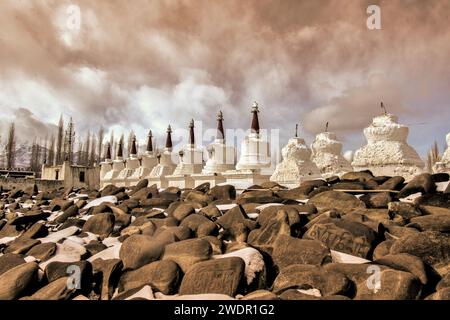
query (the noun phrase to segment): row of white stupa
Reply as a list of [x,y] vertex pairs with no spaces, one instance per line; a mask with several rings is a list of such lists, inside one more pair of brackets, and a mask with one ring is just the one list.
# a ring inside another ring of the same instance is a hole
[[[217,135],[215,140],[209,147],[209,158],[203,166],[203,150],[195,146],[194,123],[190,123],[190,141],[179,153],[179,163],[173,162],[171,131],[170,125],[167,130],[166,146],[162,153],[156,155],[153,149],[151,132],[149,133],[147,146],[145,154],[138,158],[135,140],[133,140],[129,159],[123,159],[123,146],[119,144],[116,159],[111,161],[111,150],[108,144],[105,156],[106,160],[101,164],[100,181],[101,187],[111,184],[119,186],[132,186],[142,179],[148,179],[150,184],[155,184],[162,189],[172,186],[183,188],[191,188],[208,181],[212,186],[223,183],[238,185],[258,184],[268,181],[273,181],[289,187],[295,187],[305,180],[329,177],[351,171],[370,170],[376,175],[401,176],[408,180],[413,176],[424,171],[424,163],[414,149],[407,144],[408,127],[397,123],[397,117],[386,112],[374,118],[372,124],[363,130],[368,144],[355,152],[352,164],[342,156],[342,145],[332,132],[319,133],[309,149],[303,138],[297,137],[297,133],[282,150],[283,160],[276,167],[275,172],[270,172],[271,162],[269,143],[261,138],[258,116],[258,105],[255,101],[252,108],[251,133],[242,141],[240,160],[235,163],[236,153],[235,148],[226,144],[223,126],[223,117],[220,111],[217,120]],[[450,171],[450,151],[448,148],[436,170],[443,171]],[[447,137],[447,142],[450,146],[450,133]]]

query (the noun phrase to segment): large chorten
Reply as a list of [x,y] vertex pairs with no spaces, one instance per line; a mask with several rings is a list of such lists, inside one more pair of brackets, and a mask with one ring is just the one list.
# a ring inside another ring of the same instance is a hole
[[270,169],[271,165],[270,148],[269,143],[260,136],[260,131],[258,115],[259,111],[259,107],[257,102],[254,102],[252,108],[252,114],[251,133],[242,141],[241,148],[241,154],[235,170],[228,170],[223,174],[226,179],[228,184],[234,184],[239,186],[241,183],[254,184],[260,184],[269,180],[271,174]]
[[168,180],[168,186],[173,186],[183,188],[194,188],[194,181],[191,175],[201,173],[203,165],[203,153],[201,149],[197,148],[195,144],[194,125],[194,120],[192,119],[189,125],[189,143],[183,147],[183,149],[179,152],[180,160],[174,171],[172,175],[166,176]]
[[[317,166],[324,177],[330,177],[336,175],[340,175],[353,170],[350,162],[345,159],[342,154],[342,143],[338,141],[335,134],[327,130],[325,131],[316,135],[315,141],[311,144],[312,154],[311,159]],[[327,124],[327,128],[328,130],[328,122]]]
[[226,146],[225,135],[223,125],[223,115],[220,110],[217,116],[217,130],[216,137],[213,143],[208,146],[207,149],[209,156],[203,169],[201,174],[194,174],[193,176],[196,186],[206,182],[209,182],[211,186],[225,182],[225,179],[222,174],[228,170],[233,170],[236,162],[236,154],[234,146]]
[[433,172],[446,172],[450,173],[450,133],[448,133],[446,137],[447,147],[440,161],[435,163],[433,167]]
[[295,137],[289,139],[287,145],[282,148],[283,161],[278,164],[274,172],[270,178],[270,180],[288,187],[298,187],[301,182],[314,179],[321,178],[321,174],[316,164],[311,161],[311,151],[307,146],[304,139],[298,137],[296,132]]
[[[116,153],[116,157],[114,161],[112,161],[112,169],[105,173],[103,177],[103,186],[110,184],[119,185],[123,183],[123,181],[119,180],[118,177],[120,173],[125,167],[125,163],[123,159],[123,140],[122,138],[119,142],[118,149]],[[105,164],[105,168],[109,165]],[[110,150],[109,152],[109,158],[110,156]]]
[[408,127],[399,124],[397,116],[384,112],[385,113],[374,118],[372,124],[363,130],[368,143],[360,149],[355,152],[354,158],[352,165],[356,171],[369,169],[375,175],[398,176],[402,176],[407,180],[419,173],[423,172],[424,164],[415,150],[407,144],[407,139],[409,131]]

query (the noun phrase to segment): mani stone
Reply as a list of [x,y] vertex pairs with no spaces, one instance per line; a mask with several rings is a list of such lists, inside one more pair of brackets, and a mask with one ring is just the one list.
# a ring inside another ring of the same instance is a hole
[[236,295],[241,287],[244,278],[245,262],[240,258],[234,257],[219,259],[200,262],[192,266],[186,273],[182,281],[179,292],[181,295],[210,293],[223,294],[233,297]]
[[338,251],[354,255],[363,258],[367,258],[376,240],[376,234],[372,229],[361,223],[331,218],[326,220],[316,223],[304,234],[303,238],[306,239],[318,240],[325,244],[329,248]]
[[294,264],[322,265],[325,261],[331,261],[331,254],[329,249],[319,241],[315,240],[310,240],[300,239],[285,235],[280,235],[275,242],[272,257],[275,265],[280,269],[288,266]]
[[351,284],[350,280],[342,273],[334,271],[327,271],[320,267],[311,265],[296,264],[283,268],[280,272],[274,282],[273,287],[273,292],[280,292],[293,287],[300,289],[319,289],[321,296],[340,295],[344,295],[350,290]]
[[115,219],[114,214],[110,213],[98,213],[87,220],[83,227],[83,232],[90,232],[98,235],[102,237],[107,237],[112,231],[114,227]]

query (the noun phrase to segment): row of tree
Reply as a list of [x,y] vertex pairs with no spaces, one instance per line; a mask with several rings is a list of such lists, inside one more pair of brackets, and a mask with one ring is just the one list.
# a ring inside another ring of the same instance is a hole
[[[52,165],[50,166],[61,165],[65,160],[72,164],[86,166],[91,166],[104,160],[105,135],[104,128],[101,126],[96,135],[89,131],[84,137],[76,135],[75,129],[75,125],[72,118],[65,124],[62,115],[59,120],[57,132],[48,139],[47,137],[43,140],[35,138],[31,145],[31,153],[29,161],[29,169],[37,173],[41,171],[42,164]],[[7,140],[5,145],[4,152],[5,163],[0,166],[12,169],[16,167],[16,139],[15,124],[11,122],[8,132]],[[113,158],[120,142],[123,146],[123,157],[130,153],[132,141],[135,136],[134,130],[130,131],[126,147],[124,144],[124,135],[120,136],[119,141],[115,140],[113,130],[108,142],[111,146],[111,154]]]

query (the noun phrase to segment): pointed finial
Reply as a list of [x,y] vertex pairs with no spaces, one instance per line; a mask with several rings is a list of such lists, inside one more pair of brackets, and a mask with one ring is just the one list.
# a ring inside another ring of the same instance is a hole
[[192,146],[193,145],[195,144],[194,127],[194,121],[192,118],[189,125],[190,133],[190,137],[189,142]]
[[325,132],[328,132],[329,124],[329,122],[326,122]]
[[258,134],[260,130],[258,117],[259,109],[258,103],[255,101],[253,104],[252,109],[253,119],[252,117],[251,130],[252,132]]
[[223,126],[223,120],[224,120],[222,111],[219,111],[217,115],[217,133],[216,138],[219,139],[225,139],[224,131]]
[[298,137],[298,124],[296,124],[295,129],[295,137]]
[[387,113],[387,111],[385,107],[383,102],[381,102],[381,108],[383,111],[384,115],[388,114]]
[[111,147],[110,142],[107,142],[106,147],[106,152],[105,159],[110,160],[111,158]]
[[224,120],[222,111],[220,110],[217,115],[217,121],[223,121]]
[[172,148],[172,141],[171,136],[172,130],[170,124],[167,129],[166,146],[166,148],[171,150]]
[[117,158],[122,158],[123,156],[123,139],[120,139],[118,147]]
[[255,101],[254,100],[252,107],[252,113],[257,112],[259,112],[259,104]]
[[132,138],[132,143],[130,153],[132,155],[137,155],[136,139],[136,137],[134,134]]
[[146,151],[150,153],[153,152],[153,146],[152,139],[153,135],[152,134],[152,130],[149,130],[148,137],[147,146]]

